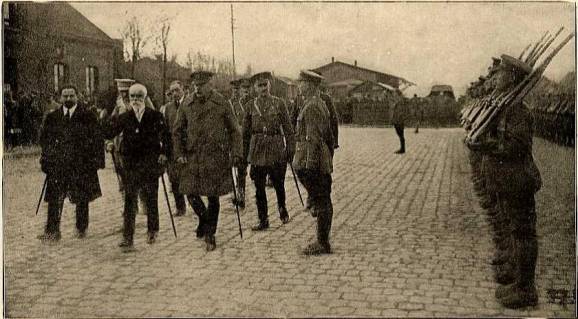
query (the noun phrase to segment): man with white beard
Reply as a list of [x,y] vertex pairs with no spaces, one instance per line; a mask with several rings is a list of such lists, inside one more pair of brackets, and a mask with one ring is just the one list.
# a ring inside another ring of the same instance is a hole
[[170,136],[162,114],[154,109],[144,106],[148,90],[141,84],[133,84],[129,90],[129,106],[125,112],[119,115],[114,115],[103,123],[103,130],[106,138],[112,138],[123,133],[123,146],[120,151],[124,161],[125,176],[124,207],[123,216],[124,220],[123,233],[123,239],[119,246],[126,252],[133,251],[133,240],[138,192],[142,191],[147,213],[148,243],[154,244],[159,228],[158,205],[158,180],[163,171],[163,165],[167,162],[169,140]]

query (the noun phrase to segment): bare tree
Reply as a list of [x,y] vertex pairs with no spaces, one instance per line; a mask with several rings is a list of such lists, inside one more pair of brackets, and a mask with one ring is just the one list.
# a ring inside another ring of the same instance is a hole
[[135,16],[133,16],[127,20],[120,31],[121,36],[123,40],[125,59],[130,60],[131,62],[131,77],[135,78],[135,72],[136,64],[142,56],[144,49],[152,36],[146,34],[146,31],[141,20]]
[[171,18],[166,16],[160,18],[158,24],[159,28],[158,33],[155,39],[157,45],[162,51],[162,76],[163,104],[165,104],[166,94],[165,95],[166,89],[166,76],[167,54],[167,49],[169,41],[169,34],[171,27]]

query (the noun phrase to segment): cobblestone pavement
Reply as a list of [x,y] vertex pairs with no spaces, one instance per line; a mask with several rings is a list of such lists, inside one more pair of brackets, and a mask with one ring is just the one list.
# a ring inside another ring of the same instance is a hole
[[193,236],[197,221],[189,208],[188,215],[175,219],[179,238],[174,238],[162,191],[159,191],[161,222],[160,240],[152,246],[146,244],[146,217],[137,215],[136,253],[122,254],[119,249],[122,203],[113,171],[109,168],[99,171],[104,196],[91,204],[89,234],[83,241],[75,238],[73,206],[66,201],[62,223],[63,239],[56,245],[44,245],[35,238],[44,230],[46,204],[35,218],[34,211],[43,178],[35,157],[4,161],[4,259],[7,315],[11,317],[62,317],[227,316],[301,317],[306,316],[420,317],[481,316],[574,316],[574,305],[548,304],[547,289],[573,288],[575,260],[573,202],[573,149],[561,148],[540,140],[536,140],[537,163],[544,170],[544,189],[537,195],[540,243],[537,283],[541,298],[538,308],[515,311],[503,308],[494,299],[495,284],[488,261],[493,251],[487,221],[473,194],[466,151],[461,141],[463,134],[460,129],[422,129],[418,135],[406,129],[408,154],[393,155],[398,143],[393,129],[365,128],[342,128],[341,147],[336,153],[333,195],[335,213],[332,234],[333,254],[319,257],[303,257],[298,251],[312,238],[315,231],[313,220],[301,207],[289,169],[286,184],[291,222],[283,226],[277,217],[274,191],[268,189],[272,227],[268,232],[252,233],[249,228],[257,221],[253,187],[248,185],[249,204],[241,214],[245,239],[239,237],[236,216],[227,196],[221,198],[222,213],[219,222],[216,251],[206,254],[203,243]]

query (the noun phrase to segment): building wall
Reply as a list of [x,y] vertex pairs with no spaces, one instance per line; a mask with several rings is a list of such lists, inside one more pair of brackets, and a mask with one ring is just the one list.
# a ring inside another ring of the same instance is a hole
[[325,68],[319,70],[327,80],[328,83],[332,83],[341,81],[351,79],[367,80],[377,82],[377,77],[375,73],[359,69],[352,68],[345,65],[339,64],[335,64]]
[[55,14],[63,15],[63,11],[48,4],[30,3],[17,3],[15,7],[15,11],[11,18],[11,28],[4,28],[4,47],[8,49],[9,53],[3,61],[5,69],[10,69],[9,75],[5,73],[5,83],[10,83],[13,91],[22,91],[27,92],[34,90],[48,94],[53,94],[55,89],[54,80],[54,63],[64,63],[67,69],[68,81],[78,87],[81,92],[86,90],[86,67],[91,66],[96,67],[98,71],[98,77],[97,92],[106,90],[114,81],[116,63],[119,56],[118,51],[122,52],[122,46],[111,39],[94,39],[88,36],[95,34],[83,34],[84,26],[95,28],[90,22],[80,15],[75,16],[74,25],[79,26],[77,33],[64,35],[60,32],[55,32],[56,25],[51,24]]

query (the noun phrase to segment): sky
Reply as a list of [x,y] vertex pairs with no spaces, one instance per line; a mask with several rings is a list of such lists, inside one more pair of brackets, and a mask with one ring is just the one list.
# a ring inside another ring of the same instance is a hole
[[[315,68],[331,62],[331,58],[351,64],[356,60],[359,66],[399,76],[417,84],[406,92],[416,93],[421,96],[426,95],[433,84],[450,84],[458,94],[463,93],[468,84],[486,71],[491,62],[491,57],[506,53],[517,57],[528,44],[537,42],[545,31],[555,32],[560,26],[566,28],[558,40],[575,31],[575,6],[571,3],[318,3],[237,3],[233,4],[235,25],[235,57],[238,73],[244,73],[249,63],[253,72],[272,71],[276,74],[296,78],[301,69]],[[220,58],[232,58],[231,11],[229,3],[110,3],[95,3],[85,2],[71,4],[112,38],[120,38],[119,31],[127,19],[135,15],[152,29],[160,17],[170,17],[169,55],[176,54],[178,61],[184,64],[187,52],[201,52]],[[575,41],[571,40],[549,65],[545,75],[558,81],[567,73],[575,69]],[[152,42],[146,49],[151,55],[155,47]]]

